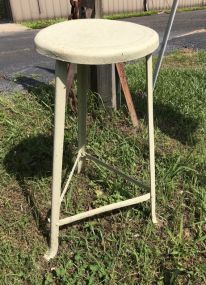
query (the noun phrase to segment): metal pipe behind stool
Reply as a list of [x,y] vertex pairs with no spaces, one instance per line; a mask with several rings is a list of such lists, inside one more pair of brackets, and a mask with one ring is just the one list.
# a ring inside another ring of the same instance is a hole
[[160,51],[159,53],[157,62],[155,68],[153,80],[153,89],[155,88],[157,79],[158,77],[162,62],[164,56],[168,41],[171,31],[174,21],[174,20],[176,13],[179,2],[179,0],[174,0],[173,3],[171,10],[170,16],[168,21],[166,29],[164,35],[163,40]]

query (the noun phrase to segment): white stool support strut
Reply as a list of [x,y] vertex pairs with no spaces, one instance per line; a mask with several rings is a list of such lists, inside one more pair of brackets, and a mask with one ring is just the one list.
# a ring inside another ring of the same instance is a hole
[[62,173],[63,151],[64,133],[65,115],[66,93],[67,66],[66,62],[62,62],[57,60],[56,62],[55,77],[55,107],[54,138],[53,161],[53,168],[52,191],[52,195],[51,218],[51,230],[50,245],[50,249],[48,253],[46,253],[45,258],[48,260],[54,257],[57,253],[58,247],[59,225],[58,226],[60,215],[60,208],[61,204],[60,199],[61,191]]
[[[77,68],[77,76],[78,82],[77,80],[78,88],[78,92],[77,90],[78,98],[78,151],[83,155],[85,154],[86,140],[86,126],[87,106],[87,97],[89,82],[89,69],[88,65],[78,65]],[[78,163],[78,174],[81,172],[85,158],[81,157]]]
[[155,210],[156,199],[155,188],[155,161],[154,140],[154,132],[153,111],[153,91],[152,62],[152,55],[148,55],[146,58],[146,63],[147,83],[147,88],[148,108],[148,120],[149,140],[149,146],[150,166],[150,183],[151,201],[152,219],[153,223],[157,223],[156,215]]

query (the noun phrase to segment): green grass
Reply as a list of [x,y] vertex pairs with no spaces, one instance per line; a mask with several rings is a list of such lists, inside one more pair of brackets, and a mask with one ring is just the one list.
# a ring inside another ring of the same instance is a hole
[[[60,245],[58,256],[49,263],[44,262],[43,255],[47,249],[48,227],[48,219],[50,212],[53,112],[54,106],[53,85],[41,85],[29,88],[28,92],[4,94],[0,97],[0,176],[0,244],[0,285],[18,284],[72,284],[108,285],[121,284],[196,285],[205,284],[206,256],[205,244],[206,240],[205,216],[206,212],[206,150],[205,146],[206,136],[206,52],[193,52],[185,50],[166,57],[159,79],[154,98],[155,124],[157,205],[159,223],[156,227],[151,223],[150,203],[145,203],[138,206],[75,224],[61,229],[60,236]],[[90,95],[88,121],[88,150],[133,176],[144,180],[148,180],[148,140],[146,106],[146,100],[143,94],[145,83],[145,66],[142,61],[134,65],[127,65],[126,69],[130,86],[141,122],[141,131],[134,133],[125,105],[116,113],[108,112],[96,106],[97,102],[94,95]],[[75,175],[73,182],[62,206],[62,216],[68,215],[109,203],[118,201],[138,195],[144,191],[88,162],[85,172],[79,176]],[[77,149],[77,117],[68,108],[66,118],[65,137],[64,175],[70,168]]]
[[46,19],[40,20],[26,21],[19,23],[21,24],[27,27],[27,28],[34,29],[41,29],[49,26],[54,24],[62,22],[66,20],[65,18],[58,18],[56,19]]
[[119,13],[110,15],[106,15],[104,18],[113,20],[117,19],[121,19],[135,17],[149,16],[152,15],[157,14],[160,12],[156,10],[153,11],[137,12],[123,13]]
[[[135,17],[149,16],[157,14],[158,14],[163,10],[151,10],[153,11],[137,12],[125,13],[121,13],[105,16],[106,19],[113,19],[111,20],[119,19]],[[205,10],[206,8],[206,6],[199,6],[195,7],[183,8],[179,8],[178,7],[177,12],[187,12],[199,10]],[[164,10],[163,9],[164,13],[170,13],[170,10]]]
[[205,10],[206,8],[206,6],[204,5],[202,6],[191,7],[185,8],[178,8],[178,10],[176,11],[181,12],[187,12],[201,10]]
[[[49,19],[37,20],[20,22],[20,24],[21,24],[31,29],[40,29],[66,20],[66,18],[59,18],[55,19]],[[128,18],[133,17],[138,17],[154,15],[159,13],[161,11],[157,10],[153,10],[153,11],[140,12],[122,13],[115,14],[111,15],[107,15],[103,17],[106,19],[111,19],[111,20]],[[205,10],[206,8],[206,6],[197,6],[199,7],[180,8],[176,11],[181,12],[183,12],[201,10]],[[171,11],[167,10],[166,9],[165,13],[169,13]]]

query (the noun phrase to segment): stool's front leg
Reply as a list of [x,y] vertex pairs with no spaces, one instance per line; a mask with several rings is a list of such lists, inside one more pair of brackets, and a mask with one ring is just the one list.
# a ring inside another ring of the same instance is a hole
[[53,169],[52,192],[52,197],[51,220],[51,233],[50,248],[49,252],[44,256],[48,260],[52,258],[57,254],[58,246],[59,228],[60,208],[61,204],[60,199],[61,192],[62,170],[63,153],[64,133],[65,115],[66,93],[67,66],[67,63],[59,61],[56,61],[55,80],[56,87],[55,88],[55,111],[54,134],[54,138],[53,161]]
[[152,69],[153,71],[152,64],[152,55],[148,55],[146,58],[147,79],[147,86],[148,106],[148,118],[149,138],[149,143],[150,163],[150,181],[151,197],[151,201],[152,219],[153,223],[157,223],[156,214],[156,209],[155,211],[156,206],[155,181],[155,160],[154,133],[154,129],[153,108],[153,74]]
[[[89,87],[89,66],[85,65],[78,65],[77,68],[77,73],[78,91],[77,89],[78,97],[78,151],[82,153],[84,156],[86,144],[86,126],[87,106],[87,95]],[[84,158],[82,157],[78,163],[78,173],[80,173],[82,169],[84,160]]]

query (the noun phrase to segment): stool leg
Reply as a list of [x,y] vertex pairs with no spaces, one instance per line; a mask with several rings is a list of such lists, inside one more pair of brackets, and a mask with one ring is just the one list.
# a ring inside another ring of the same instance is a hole
[[[89,66],[85,65],[78,65],[77,68],[77,72],[78,92],[77,90],[78,96],[78,150],[84,155],[86,144],[86,125],[87,105],[87,94],[89,87]],[[78,163],[78,173],[80,173],[82,169],[84,162],[84,158],[81,158],[79,162]]]
[[148,119],[149,137],[149,141],[150,171],[150,179],[151,199],[151,203],[152,219],[153,223],[157,223],[156,214],[156,206],[155,181],[155,154],[154,147],[155,149],[154,142],[154,131],[153,110],[153,74],[152,69],[153,71],[152,62],[152,55],[148,55],[146,58],[147,81],[147,86],[148,106]]
[[53,161],[53,168],[52,191],[52,195],[51,218],[51,233],[50,248],[49,252],[44,256],[48,260],[52,258],[57,254],[58,246],[59,228],[60,208],[61,204],[60,199],[61,192],[62,170],[63,153],[64,133],[65,115],[66,93],[67,66],[66,62],[56,61],[55,82],[56,86],[55,95],[55,111],[54,134],[54,138]]

